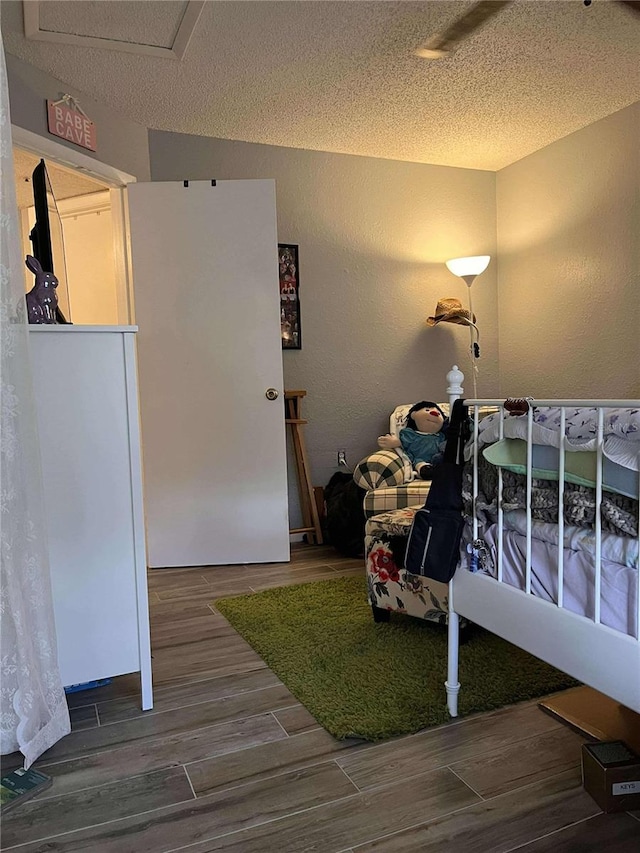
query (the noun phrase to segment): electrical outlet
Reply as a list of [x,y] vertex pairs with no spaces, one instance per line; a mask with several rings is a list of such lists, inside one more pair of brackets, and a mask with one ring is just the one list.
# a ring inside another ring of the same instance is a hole
[[346,455],[346,450],[338,450],[337,455],[337,462],[338,466],[347,466]]

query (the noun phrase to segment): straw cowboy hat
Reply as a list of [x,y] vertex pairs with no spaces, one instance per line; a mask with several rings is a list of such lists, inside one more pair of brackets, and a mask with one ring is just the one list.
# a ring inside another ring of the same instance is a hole
[[430,326],[434,326],[441,322],[447,322],[475,327],[475,315],[472,323],[470,320],[470,313],[468,309],[463,308],[461,301],[456,298],[445,298],[439,300],[437,304],[434,316],[427,318],[426,323]]

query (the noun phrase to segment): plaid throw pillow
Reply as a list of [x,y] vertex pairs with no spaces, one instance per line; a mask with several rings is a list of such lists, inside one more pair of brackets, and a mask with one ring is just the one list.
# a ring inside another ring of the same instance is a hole
[[363,505],[366,518],[386,512],[412,507],[423,507],[430,488],[430,481],[417,480],[413,482],[390,488],[381,488],[374,490],[370,490],[365,494]]
[[405,481],[404,464],[400,456],[394,450],[381,450],[363,459],[355,468],[353,477],[357,485],[366,490],[375,489],[383,485],[390,486],[402,485]]

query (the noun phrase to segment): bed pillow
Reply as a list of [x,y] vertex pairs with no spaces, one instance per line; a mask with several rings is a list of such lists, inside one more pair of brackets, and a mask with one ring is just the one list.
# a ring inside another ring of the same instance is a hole
[[[527,443],[522,439],[503,439],[485,448],[482,453],[486,460],[497,467],[501,467],[518,474],[526,475],[526,461]],[[565,456],[565,481],[576,484],[595,488],[597,456],[595,451],[566,451]],[[638,473],[615,463],[605,457],[603,467],[603,486],[606,490],[637,499],[638,495]],[[532,455],[533,477],[548,480],[558,480],[559,458],[558,450],[550,446],[533,444]]]

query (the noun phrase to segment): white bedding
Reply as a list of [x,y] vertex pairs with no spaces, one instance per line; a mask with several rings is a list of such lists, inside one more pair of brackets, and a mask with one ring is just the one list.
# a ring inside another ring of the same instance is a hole
[[[640,409],[626,408],[604,409],[604,431],[603,454],[612,461],[634,471],[640,470]],[[589,450],[596,450],[597,422],[597,408],[582,408],[566,407],[565,443],[574,451]],[[561,409],[557,407],[536,407],[534,403],[532,438],[534,443],[558,448],[560,444],[560,423]],[[499,426],[501,412],[484,417],[479,423],[479,447],[499,440]],[[528,416],[504,416],[504,437],[526,439]],[[472,443],[468,443],[465,458],[471,458]]]
[[[636,636],[637,624],[638,540],[609,534],[602,535],[601,583],[601,623],[631,636]],[[564,543],[564,607],[573,612],[593,619],[595,610],[594,593],[595,563],[594,533],[569,525],[565,530]],[[531,587],[533,594],[557,604],[557,557],[558,527],[554,524],[532,521],[532,564]],[[504,515],[503,581],[510,585],[524,590],[526,550],[526,512],[516,511]],[[486,569],[487,574],[497,576],[497,525],[491,525],[482,536],[489,547],[493,564]]]
[[[639,548],[638,539],[630,537],[603,532],[601,536],[601,554],[602,558],[633,568],[638,568],[638,554]],[[563,541],[564,547],[576,551],[583,551],[591,555],[595,554],[596,537],[593,530],[565,524]],[[537,539],[548,542],[553,545],[557,545],[559,540],[559,529],[557,524],[532,520],[532,539]],[[504,514],[505,526],[526,537],[526,512],[522,510],[516,510]]]

